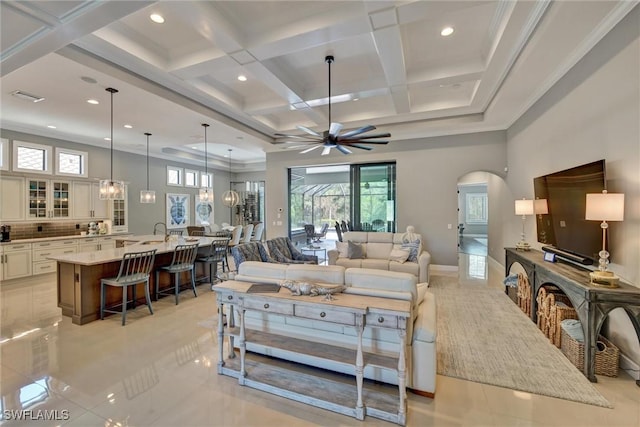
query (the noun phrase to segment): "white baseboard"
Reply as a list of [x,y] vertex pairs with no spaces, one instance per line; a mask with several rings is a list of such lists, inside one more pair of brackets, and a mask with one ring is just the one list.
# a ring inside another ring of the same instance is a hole
[[488,262],[489,268],[496,269],[500,271],[504,271],[504,265],[498,261],[493,258],[489,256],[488,257]]
[[430,268],[430,272],[456,272],[459,270],[458,266],[450,265],[440,265],[432,264],[428,267]]
[[640,366],[635,362],[626,356],[622,353],[620,353],[619,364],[620,369],[621,369],[628,373],[632,378],[636,380],[640,380]]

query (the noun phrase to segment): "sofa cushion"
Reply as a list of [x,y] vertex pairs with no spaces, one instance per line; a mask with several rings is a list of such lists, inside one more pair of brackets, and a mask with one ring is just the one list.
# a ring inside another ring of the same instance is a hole
[[428,289],[429,284],[425,282],[417,284],[418,298],[417,302],[420,304],[423,302],[425,295]]
[[367,239],[368,237],[367,243],[393,243],[394,235],[394,233],[388,232],[370,232],[369,231]]
[[419,264],[416,262],[410,262],[400,263],[393,261],[389,261],[388,270],[398,272],[409,273],[418,276],[419,274]]
[[360,268],[363,260],[359,259],[356,259],[352,260],[348,258],[338,258],[336,261],[336,265],[341,266],[347,268]]
[[368,242],[368,237],[369,233],[367,232],[352,231],[344,233],[343,237],[343,241],[349,241],[360,242],[360,243],[364,242],[364,243]]
[[360,259],[365,258],[365,249],[364,244],[359,243],[350,241],[348,241],[348,258],[353,259]]
[[[389,242],[385,243],[369,242],[366,245],[366,258],[372,258],[388,260],[390,254],[393,247],[393,243]],[[370,234],[375,234],[374,232]]]
[[426,291],[423,302],[419,307],[416,319],[414,323],[415,327],[413,331],[413,341],[420,341],[429,343],[436,341],[437,334],[436,311],[435,294]]
[[285,279],[288,265],[284,264],[269,263],[254,261],[244,261],[238,268],[238,273],[236,276],[236,280],[242,280],[243,277],[251,277],[251,281],[261,281],[276,282]]
[[407,261],[410,252],[402,249],[392,249],[389,255],[389,261],[392,261],[397,262],[402,264],[403,263]]
[[383,270],[388,270],[389,262],[387,259],[383,259],[367,258],[368,259],[363,259],[360,266],[362,268],[376,269]]
[[417,279],[414,275],[407,273],[392,272],[380,270],[362,268],[358,269],[348,268],[345,272],[345,285],[355,287],[388,291],[410,293],[414,302],[414,304],[417,300]]
[[286,270],[285,277],[288,280],[317,282],[315,283],[344,284],[344,276],[345,268],[337,265],[329,266],[321,266],[305,264],[290,264]]

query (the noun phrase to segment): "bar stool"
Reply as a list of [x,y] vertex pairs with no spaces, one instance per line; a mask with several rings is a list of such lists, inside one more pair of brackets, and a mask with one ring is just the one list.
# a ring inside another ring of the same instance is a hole
[[209,278],[213,286],[217,278],[217,266],[220,261],[222,263],[223,273],[228,269],[227,255],[229,239],[220,239],[212,242],[209,253],[204,257],[196,258],[196,263],[203,263],[209,265],[209,275],[199,278],[200,281]]
[[[122,325],[125,326],[127,306],[130,301],[128,301],[128,287],[132,285],[132,297],[133,309],[136,305],[136,285],[144,282],[146,304],[153,315],[149,292],[149,276],[155,260],[156,249],[153,250],[133,253],[125,253],[121,261],[119,271],[116,277],[101,279],[101,287],[100,320],[104,319],[104,312],[115,313],[122,313]],[[121,310],[106,309],[105,286],[119,287],[122,288],[122,303],[115,306],[121,305]]]
[[[171,264],[159,267],[156,271],[155,277],[156,291],[156,300],[160,294],[165,295],[171,295],[172,292],[175,296],[175,304],[178,305],[178,295],[180,288],[180,273],[185,272],[190,272],[191,285],[195,296],[197,297],[195,285],[195,267],[194,263],[197,253],[198,247],[198,243],[187,245],[177,245],[174,250]],[[159,289],[159,278],[162,270],[174,275],[173,286],[173,291],[169,288],[162,290]]]

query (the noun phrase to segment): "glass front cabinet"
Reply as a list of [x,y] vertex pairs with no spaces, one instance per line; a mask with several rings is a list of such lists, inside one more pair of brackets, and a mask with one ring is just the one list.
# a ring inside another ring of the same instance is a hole
[[125,186],[125,198],[122,200],[114,200],[110,201],[110,215],[112,222],[112,232],[127,232],[128,230],[127,200],[128,196],[128,188],[129,187]]
[[27,219],[42,219],[46,218],[53,219],[65,219],[71,217],[70,206],[70,191],[71,183],[65,181],[33,179],[27,179],[28,194],[27,207]]

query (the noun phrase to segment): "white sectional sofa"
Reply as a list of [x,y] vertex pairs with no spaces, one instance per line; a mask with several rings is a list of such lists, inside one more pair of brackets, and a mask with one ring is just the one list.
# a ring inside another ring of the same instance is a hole
[[[436,308],[434,295],[427,290],[428,283],[418,283],[415,275],[407,273],[337,266],[298,264],[291,265],[246,261],[240,265],[235,280],[249,282],[278,283],[284,280],[308,281],[320,284],[340,284],[346,286],[345,293],[406,300],[412,302],[411,318],[408,325],[406,344],[407,366],[407,387],[418,393],[432,397],[435,393],[436,367]],[[333,324],[254,311],[247,311],[245,318],[247,328],[328,344],[355,348],[357,335],[354,328]],[[397,355],[400,339],[397,331],[378,328],[365,328],[363,347],[365,351]],[[345,370],[344,365],[338,365],[328,359],[322,362],[307,360],[305,355],[288,353],[280,354],[276,348],[248,343],[248,350],[353,375]],[[367,366],[364,373],[366,378],[397,385],[397,375],[393,371]]]
[[[360,232],[354,231],[343,233],[343,242],[337,242],[337,248],[327,252],[329,265],[338,265],[347,268],[366,268],[411,273],[417,277],[419,283],[428,282],[429,278],[429,267],[431,259],[431,255],[420,247],[417,258],[417,262],[406,261],[401,263],[390,259],[392,250],[400,248],[403,242],[404,233],[374,232]],[[364,251],[364,258],[350,259],[347,254],[346,247],[348,241],[362,244]]]

